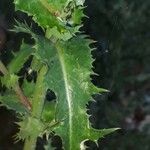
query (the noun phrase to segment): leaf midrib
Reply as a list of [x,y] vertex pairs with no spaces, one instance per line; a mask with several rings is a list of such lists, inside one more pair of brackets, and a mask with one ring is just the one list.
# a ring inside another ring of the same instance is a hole
[[62,50],[58,45],[59,44],[56,44],[56,48],[58,55],[59,60],[61,67],[64,81],[66,94],[66,97],[68,105],[67,104],[68,108],[69,122],[68,124],[69,128],[69,144],[70,148],[67,149],[70,149],[71,148],[72,134],[72,124],[73,126],[72,119],[72,115],[73,117],[72,111],[73,113],[72,106],[72,97],[70,93],[69,85],[69,81],[68,80],[66,68],[64,59],[63,55]]

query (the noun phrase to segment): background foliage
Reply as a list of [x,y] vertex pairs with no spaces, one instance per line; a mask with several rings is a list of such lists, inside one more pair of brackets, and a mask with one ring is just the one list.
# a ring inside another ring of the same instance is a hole
[[150,121],[149,116],[150,92],[149,94],[150,86],[150,70],[149,66],[150,62],[150,51],[149,47],[150,39],[150,23],[149,19],[150,15],[150,1],[135,0],[131,1],[127,0],[114,0],[110,1],[104,0],[94,0],[96,1],[87,0],[87,4],[88,6],[86,12],[89,17],[85,22],[84,30],[96,40],[98,41],[97,46],[99,47],[96,53],[92,54],[96,57],[95,70],[101,76],[94,76],[93,81],[99,86],[103,86],[111,91],[111,93],[98,99],[97,104],[91,104],[92,106],[97,108],[93,113],[95,117],[95,126],[100,127],[120,126],[123,128],[122,132],[107,137],[100,145],[106,150],[125,150],[129,149],[144,150],[150,149],[149,138]]
[[[98,141],[101,148],[97,148],[94,144],[92,149],[115,150],[125,150],[129,149],[144,150],[149,150],[150,146],[149,142],[150,138],[149,134],[150,132],[150,114],[149,110],[150,102],[150,92],[149,94],[150,86],[150,70],[149,66],[150,62],[150,52],[149,48],[150,38],[150,9],[149,11],[150,4],[150,0],[141,1],[143,0],[131,0],[133,1],[125,0],[110,0],[112,1],[104,0],[87,0],[86,3],[87,7],[85,12],[89,19],[84,19],[84,27],[81,29],[98,42],[94,45],[98,47],[97,51],[92,54],[96,59],[94,64],[95,68],[93,69],[101,76],[92,76],[93,80],[93,83],[100,87],[103,87],[110,90],[110,93],[102,96],[94,96],[98,103],[89,103],[93,117],[90,118],[93,125],[97,128],[116,127],[120,127],[123,129],[116,134],[110,135],[102,141]],[[7,111],[2,106],[0,116],[0,148],[2,147],[20,149],[22,144],[14,144],[10,138],[17,129],[11,124],[15,119],[15,114]],[[4,29],[11,28],[14,23],[13,20],[14,17],[21,20],[28,17],[24,14],[19,12],[14,13],[14,7],[12,4],[12,0],[0,0],[0,24]],[[9,32],[6,32],[7,37],[7,41],[4,48],[8,50],[3,55],[1,59],[5,60],[6,64],[9,60],[9,49],[15,48],[17,50],[21,37],[25,37],[26,41],[30,42],[30,36],[19,34],[13,34]],[[34,31],[43,32],[34,25],[33,25]],[[39,148],[40,146],[41,140],[39,140]]]

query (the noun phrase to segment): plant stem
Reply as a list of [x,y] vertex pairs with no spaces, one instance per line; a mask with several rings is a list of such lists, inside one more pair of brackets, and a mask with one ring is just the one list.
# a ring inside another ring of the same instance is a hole
[[[46,66],[42,66],[38,73],[37,81],[36,82],[36,86],[34,90],[33,97],[32,109],[31,114],[31,118],[32,116],[31,122],[35,117],[38,120],[42,119],[41,118],[41,116],[43,109],[44,103],[46,91],[45,82],[44,82],[46,71],[47,73],[47,68]],[[36,146],[36,141],[39,134],[38,125],[38,121],[37,123],[37,127],[33,127],[34,134],[33,136],[32,132],[29,138],[26,138],[24,146],[24,150],[34,150]]]
[[25,140],[24,149],[25,150],[35,150],[36,146],[37,137],[32,137],[30,138]]
[[[22,89],[20,88],[19,83],[16,83],[16,86],[11,88],[13,88],[13,89],[16,93],[16,94],[18,97],[20,101],[24,106],[30,110],[31,110],[31,104],[29,100],[27,98],[23,93]],[[4,73],[2,74],[4,75],[8,75],[9,73],[9,72],[1,60],[0,61],[0,72]]]
[[29,109],[27,110],[31,110],[32,107],[30,102],[26,96],[24,95],[22,90],[19,85],[20,84],[16,84],[16,87],[15,85],[14,90],[19,98],[21,103]]
[[5,75],[9,74],[8,73],[8,71],[4,64],[3,64],[1,60],[0,61],[0,71]]

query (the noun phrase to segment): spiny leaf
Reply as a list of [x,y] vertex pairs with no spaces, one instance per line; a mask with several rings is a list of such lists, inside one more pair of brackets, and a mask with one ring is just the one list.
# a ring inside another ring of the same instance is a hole
[[[41,59],[45,61],[50,69],[49,69],[45,80],[47,84],[47,87],[54,91],[56,94],[57,98],[56,117],[56,121],[60,121],[61,123],[60,125],[54,128],[55,132],[62,137],[64,146],[66,150],[68,149],[71,150],[80,148],[80,144],[83,140],[88,139],[95,140],[115,130],[115,129],[96,130],[91,127],[88,119],[88,115],[86,113],[86,104],[90,99],[91,95],[97,93],[98,89],[91,82],[90,75],[92,72],[91,67],[92,69],[92,62],[93,60],[91,56],[91,51],[88,45],[92,42],[87,39],[83,39],[83,37],[77,37],[70,40],[66,43],[62,41],[59,41],[55,43],[50,42],[50,41],[40,37],[35,38],[37,50],[34,55]],[[100,91],[101,93],[101,88]]]
[[46,36],[48,39],[53,38],[55,38],[66,41],[70,39],[71,37],[72,39],[72,35],[73,37],[75,32],[76,34],[79,30],[80,26],[79,26],[72,28],[72,31],[70,28],[70,32],[59,32],[57,28],[57,27],[50,28],[46,30]]
[[21,121],[16,123],[17,124],[19,125],[19,131],[16,136],[16,140],[18,141],[19,140],[23,140],[33,137],[37,138],[35,137],[37,137],[41,134],[44,129],[44,125],[42,121],[32,116],[26,115],[27,116],[23,117]]
[[[84,16],[83,13],[82,7],[77,7],[75,8],[76,5],[74,4],[81,5],[82,3],[77,1],[59,0],[60,1],[52,0],[26,0],[26,2],[25,4],[23,0],[15,0],[14,3],[15,1],[16,10],[20,10],[27,13],[28,15],[33,16],[33,20],[40,26],[44,29],[48,29],[47,31],[49,35],[51,33],[48,31],[52,29],[50,28],[53,28],[58,31],[52,35],[56,38],[58,38],[58,37],[63,40],[67,40],[73,36],[76,32],[79,32],[79,28],[82,27],[77,25],[81,23],[81,18]],[[67,26],[67,24],[70,24],[70,26]],[[64,35],[67,38],[63,38]],[[69,5],[70,3],[71,1],[71,6]],[[67,12],[66,10],[67,7]],[[43,13],[38,13],[41,12]]]
[[19,22],[16,20],[15,19],[16,26],[15,24],[13,29],[10,29],[10,31],[18,33],[22,32],[27,33],[31,34],[29,33],[31,33],[31,29],[29,28],[32,28],[32,24],[30,27],[24,20],[24,23]]
[[59,120],[65,119],[59,127],[55,129],[56,133],[62,137],[65,149],[73,150],[74,149],[79,149],[79,145],[83,140],[88,139],[95,140],[100,137],[103,137],[104,131],[100,130],[96,130],[91,128],[86,111],[86,105],[89,100],[91,95],[97,93],[97,88],[92,88],[95,86],[91,84],[90,78],[92,63],[91,51],[89,47],[90,41],[84,39],[80,37],[71,40],[66,43],[61,42],[56,44],[56,56],[55,54],[56,59],[54,63],[49,67],[51,68],[47,76],[47,82],[50,86],[52,90],[56,92],[58,102],[57,107],[56,118]]
[[13,74],[9,74],[5,75],[5,76],[0,78],[3,85],[5,85],[7,88],[12,89],[10,88],[15,87],[18,82],[19,77],[17,75]]
[[[54,17],[52,13],[49,9],[45,8],[45,7],[42,2],[44,1],[42,0],[26,0],[26,3],[24,3],[24,0],[16,0],[14,1],[16,10],[20,10],[27,13],[28,15],[33,16],[34,21],[38,23],[40,26],[45,28],[54,26],[58,26],[60,27],[59,23],[55,16]],[[40,12],[42,13],[39,13]]]
[[81,18],[85,17],[84,16],[82,6],[81,8],[75,9],[73,13],[72,14],[72,19],[75,24],[81,24],[82,23]]

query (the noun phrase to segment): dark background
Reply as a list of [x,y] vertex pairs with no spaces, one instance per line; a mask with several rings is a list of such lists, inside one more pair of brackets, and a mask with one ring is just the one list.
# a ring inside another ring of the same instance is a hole
[[[94,71],[100,75],[98,76],[92,76],[92,80],[95,85],[108,89],[110,92],[101,96],[95,95],[96,103],[90,103],[88,105],[91,109],[92,116],[90,120],[95,128],[103,128],[120,127],[122,129],[115,133],[107,136],[103,139],[98,141],[100,147],[96,147],[91,141],[91,150],[150,150],[150,74],[150,8],[150,1],[148,0],[86,0],[85,14],[90,17],[83,19],[84,26],[81,30],[88,34],[93,39],[98,42],[94,45],[98,49],[91,53],[96,60],[93,64]],[[21,34],[14,34],[8,31],[8,29],[12,28],[14,24],[14,18],[21,21],[26,20],[30,23],[31,19],[27,15],[20,12],[14,12],[13,0],[0,0],[0,39],[4,42],[0,46],[1,52],[2,50],[1,59],[7,64],[9,61],[11,50],[18,50],[19,46],[18,46],[22,39],[24,37],[27,42],[31,41],[28,36]],[[14,144],[12,136],[18,131],[17,126],[12,122],[17,121],[14,111],[9,111],[4,107],[0,107],[0,150],[22,150],[22,142]],[[40,29],[35,24],[33,27],[35,31],[39,32],[42,34]],[[42,149],[40,146],[36,149]]]

